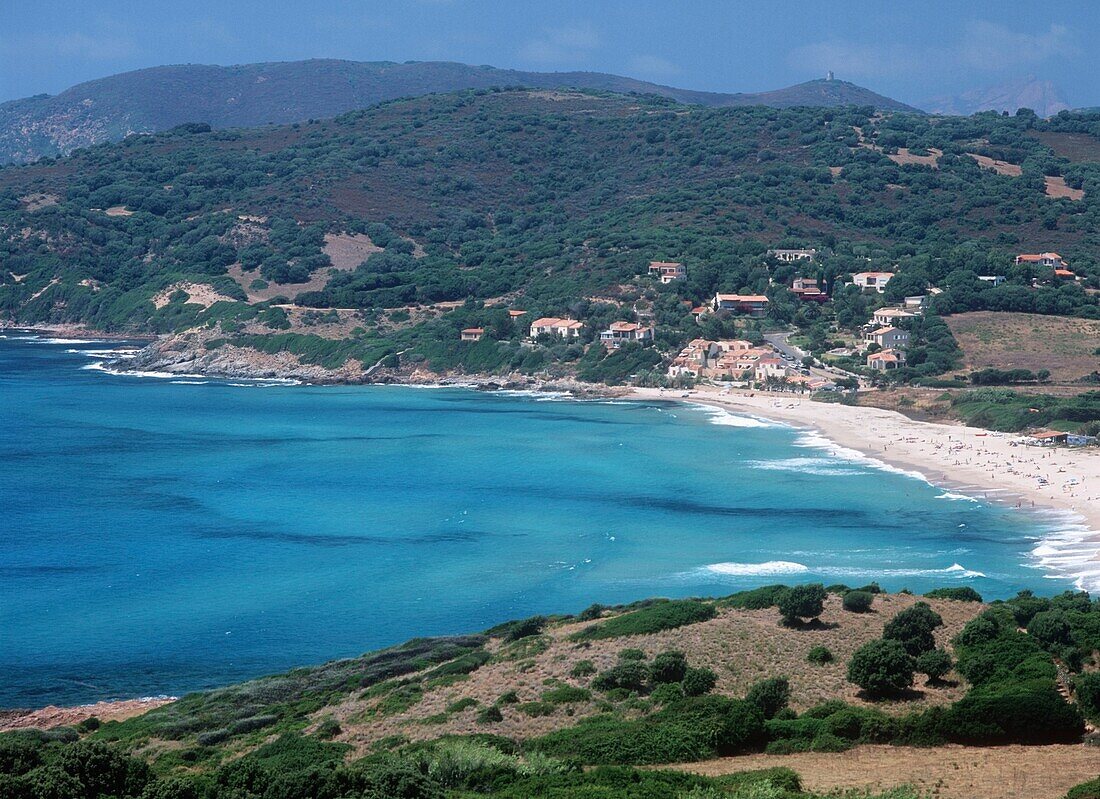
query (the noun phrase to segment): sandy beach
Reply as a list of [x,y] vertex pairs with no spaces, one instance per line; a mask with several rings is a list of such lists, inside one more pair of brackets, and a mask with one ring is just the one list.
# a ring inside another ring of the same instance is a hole
[[1022,511],[1051,511],[1060,513],[1061,518],[1051,517],[1053,532],[1033,550],[1039,565],[1051,574],[1072,575],[1081,589],[1100,591],[1100,451],[1095,448],[1038,447],[1016,444],[1018,435],[952,424],[917,421],[885,409],[816,402],[794,395],[757,392],[731,392],[704,386],[690,392],[636,388],[631,396],[648,399],[678,400],[703,404],[800,427],[823,435],[822,449],[829,449],[829,442],[835,443],[837,455],[858,454],[921,476],[932,483],[983,501],[997,502]]

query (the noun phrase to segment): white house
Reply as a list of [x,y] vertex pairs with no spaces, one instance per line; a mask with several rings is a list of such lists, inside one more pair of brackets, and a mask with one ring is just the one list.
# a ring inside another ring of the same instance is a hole
[[686,270],[682,263],[674,262],[661,262],[655,261],[649,263],[649,276],[658,278],[662,284],[668,284],[674,281],[686,279]]
[[644,342],[652,340],[653,334],[653,328],[630,322],[617,321],[612,323],[607,330],[600,332],[600,342],[610,349],[616,349],[626,342]]
[[768,298],[763,295],[745,295],[716,293],[713,303],[714,310],[727,310],[745,313],[755,317],[763,317],[767,312]]
[[568,340],[579,337],[584,325],[579,321],[566,318],[547,317],[534,320],[531,325],[530,332],[530,338],[535,339],[542,335],[554,335]]
[[869,332],[866,336],[866,342],[869,344],[877,344],[882,349],[903,349],[907,346],[910,336],[908,332],[894,327],[885,327]]
[[873,324],[878,328],[893,326],[919,316],[919,314],[905,309],[893,307],[882,308],[874,312],[873,317]]
[[814,262],[817,253],[817,249],[768,249],[767,255],[785,263],[790,263],[803,260]]
[[1046,252],[1037,254],[1020,254],[1015,257],[1015,265],[1030,264],[1051,268],[1063,268],[1068,265],[1059,254],[1054,252]]
[[861,272],[853,274],[853,283],[862,289],[874,288],[877,292],[882,293],[886,286],[895,274],[887,272]]
[[994,287],[1000,286],[1006,281],[1006,277],[1002,275],[996,275],[992,276],[979,276],[978,279],[983,282],[990,283]]

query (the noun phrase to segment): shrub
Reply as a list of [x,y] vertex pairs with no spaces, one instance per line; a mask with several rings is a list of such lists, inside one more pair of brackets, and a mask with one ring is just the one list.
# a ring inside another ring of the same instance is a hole
[[1094,721],[1100,721],[1100,673],[1096,672],[1086,673],[1075,677],[1073,682],[1076,698],[1085,716]]
[[1071,628],[1065,612],[1061,610],[1050,610],[1037,613],[1027,626],[1027,633],[1047,648],[1068,644],[1072,642]]
[[340,724],[334,719],[330,718],[322,722],[318,726],[314,735],[323,740],[329,740],[339,735],[342,731]]
[[648,677],[648,670],[643,664],[636,662],[624,662],[596,676],[591,683],[592,687],[601,691],[608,691],[619,688],[629,691],[643,691]]
[[784,585],[770,585],[733,594],[721,600],[721,604],[735,608],[751,610],[760,610],[777,606],[780,597],[790,589]]
[[809,584],[793,587],[779,596],[778,607],[784,624],[791,625],[797,624],[806,619],[816,618],[823,612],[826,593],[823,584]]
[[581,660],[574,664],[569,674],[574,678],[583,678],[595,674],[597,670],[592,661],[588,660]]
[[686,673],[682,682],[682,690],[684,695],[691,697],[704,695],[713,690],[717,683],[717,675],[711,670],[707,668],[689,668]]
[[943,649],[934,649],[922,653],[917,657],[915,667],[916,671],[925,674],[928,678],[930,683],[939,683],[952,667],[952,660],[949,654]]
[[635,648],[622,649],[618,654],[618,659],[623,662],[630,661],[644,661],[646,656],[643,650]]
[[943,588],[935,589],[924,594],[925,598],[943,599],[968,602],[976,602],[980,603],[984,600],[977,591],[970,587],[949,587]]
[[760,681],[751,686],[744,700],[758,708],[765,719],[771,719],[781,710],[787,706],[790,698],[790,687],[788,679],[784,677],[776,677]]
[[616,764],[631,765],[694,761],[718,755],[731,754],[758,746],[763,742],[764,722],[758,709],[746,702],[713,695],[686,699],[673,703],[653,714],[637,720],[626,721],[605,715],[587,718],[576,726],[551,733],[533,742],[537,749],[556,756],[575,756],[587,764]]
[[831,662],[835,659],[833,653],[826,646],[815,646],[808,651],[807,658],[808,662],[815,665],[823,665]]
[[592,695],[590,691],[585,689],[566,685],[551,689],[545,692],[541,696],[541,700],[552,705],[568,704],[586,702],[592,700]]
[[865,644],[856,651],[849,663],[847,679],[862,688],[870,697],[881,697],[896,694],[912,686],[915,661],[902,644],[895,640],[880,639]]
[[513,690],[503,693],[497,700],[497,704],[502,705],[518,704],[519,700],[517,692]]
[[1084,728],[1079,709],[1067,703],[1058,692],[1053,681],[1039,679],[1021,683],[974,689],[950,708],[947,728],[950,739],[958,742],[980,744],[1009,743],[1037,744],[1076,741]]
[[679,651],[667,651],[658,654],[651,663],[649,669],[649,679],[653,684],[668,683],[677,683],[682,681],[687,673],[688,665],[685,655]]
[[504,637],[507,642],[513,642],[531,636],[537,635],[541,633],[547,622],[546,616],[535,616],[529,618],[512,622],[502,625]]
[[479,704],[478,700],[471,697],[464,697],[450,704],[446,709],[446,713],[459,713],[470,708],[475,707]]
[[911,656],[916,657],[924,652],[935,649],[934,629],[943,626],[943,619],[926,602],[917,602],[916,604],[898,613],[885,627],[883,633],[883,639],[899,641]]
[[850,591],[843,596],[842,604],[844,609],[851,612],[862,613],[870,610],[873,603],[873,594],[863,591]]
[[672,702],[678,701],[683,699],[685,695],[685,690],[680,684],[674,683],[664,683],[657,686],[650,695],[650,699],[658,705],[666,705]]
[[1100,777],[1077,785],[1070,789],[1064,799],[1100,799]]
[[593,604],[581,611],[577,617],[579,621],[592,621],[600,618],[605,610],[605,606],[598,604]]
[[477,722],[482,724],[491,723],[498,723],[503,721],[503,715],[500,709],[495,705],[490,705],[478,713],[477,718]]
[[516,706],[517,710],[530,717],[540,717],[552,715],[555,710],[555,705],[541,701],[522,703]]
[[593,640],[625,636],[649,634],[704,621],[714,618],[717,612],[713,604],[691,599],[659,602],[653,605],[596,623],[574,634],[570,639],[578,641]]

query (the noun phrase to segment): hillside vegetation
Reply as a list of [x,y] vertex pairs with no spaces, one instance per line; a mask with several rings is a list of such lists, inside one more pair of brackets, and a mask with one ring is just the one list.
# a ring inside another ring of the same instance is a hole
[[504,86],[555,89],[570,88],[663,96],[680,102],[711,106],[767,105],[772,107],[860,105],[890,111],[916,111],[908,106],[845,81],[816,80],[773,91],[731,94],[680,89],[615,75],[591,72],[530,72],[448,62],[359,62],[329,59],[223,66],[190,64],[157,67],[119,74],[79,84],[55,96],[41,95],[0,104],[0,164],[33,161],[40,157],[66,154],[77,148],[121,139],[129,134],[159,132],[188,122],[203,122],[219,128],[282,124],[331,117],[398,98]]
[[[984,605],[970,588],[943,589],[922,597],[880,594],[877,587],[768,586],[717,600],[652,600],[614,608],[592,607],[575,617],[533,618],[503,624],[475,636],[413,640],[400,647],[189,696],[128,721],[0,734],[0,787],[10,796],[225,797],[463,797],[467,795],[585,797],[804,797],[798,774],[778,767],[744,774],[735,756],[751,753],[837,753],[862,745],[1047,745],[1079,742],[1087,719],[1100,719],[1100,679],[1091,668],[1100,639],[1100,606],[1083,593],[1043,599],[1024,592],[1013,600]],[[719,778],[664,771],[636,771],[634,766],[705,761],[720,756],[733,758],[720,767],[704,763],[702,770]],[[1089,778],[1094,765],[1083,748],[1081,758],[1062,753],[1066,777]]]
[[[950,334],[935,315],[983,309],[1098,318],[1097,295],[1086,291],[1100,280],[1100,166],[1062,160],[1030,134],[1038,129],[1096,132],[1100,116],[1063,115],[1045,123],[1030,115],[935,119],[908,114],[877,115],[871,107],[773,109],[684,107],[669,100],[547,91],[482,91],[398,101],[329,121],[256,130],[209,131],[197,125],[84,150],[64,159],[0,171],[0,311],[20,323],[78,323],[105,330],[170,333],[203,330],[202,343],[276,353],[314,364],[421,364],[435,370],[559,372],[612,383],[653,369],[691,337],[755,336],[761,327],[793,324],[803,330],[815,354],[829,347],[830,329],[856,330],[879,304],[936,285],[944,288],[910,346],[908,364],[894,379],[942,373],[958,359]],[[774,263],[764,251],[782,245],[819,247],[822,256],[800,270],[817,277],[832,295],[827,304],[801,303],[785,288],[800,267]],[[587,327],[574,345],[521,346],[527,322],[509,317],[507,308],[580,319]],[[687,311],[720,291],[765,294],[772,300],[765,320],[713,315],[701,327]],[[585,344],[614,319],[653,321],[657,348],[606,354]],[[1083,280],[1054,283],[1050,271],[1011,264],[1016,251],[1057,249]],[[843,284],[848,274],[869,268],[898,271],[884,296]],[[641,275],[652,259],[682,260],[688,279],[664,287]],[[333,237],[365,242],[363,263],[334,262]],[[1084,199],[1053,199],[1046,194],[1044,176],[1059,173]],[[981,168],[971,153],[1019,164],[1019,176]],[[459,342],[459,330],[475,325],[488,333],[477,345]],[[1003,273],[1009,280],[996,288],[977,277]],[[910,161],[935,150],[934,165]]]

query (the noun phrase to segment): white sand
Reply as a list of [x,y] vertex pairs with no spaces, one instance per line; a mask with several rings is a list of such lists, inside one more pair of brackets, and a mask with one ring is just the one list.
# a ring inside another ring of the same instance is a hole
[[816,402],[795,395],[758,392],[724,392],[712,387],[700,387],[682,398],[684,392],[637,388],[632,395],[648,399],[682,399],[815,430],[834,443],[901,469],[918,472],[928,481],[975,498],[1002,503],[1012,508],[1061,511],[1062,519],[1051,519],[1060,530],[1052,533],[1032,552],[1046,573],[1073,577],[1081,588],[1100,592],[1100,450],[1093,448],[1037,447],[1013,444],[1019,436],[960,425],[915,421],[895,412],[882,409]]

